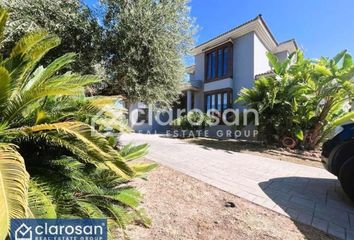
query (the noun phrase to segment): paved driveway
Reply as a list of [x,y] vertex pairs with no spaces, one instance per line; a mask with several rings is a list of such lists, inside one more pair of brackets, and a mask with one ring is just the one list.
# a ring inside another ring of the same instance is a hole
[[150,152],[148,157],[163,165],[167,166],[203,181],[209,184],[265,207],[290,217],[300,222],[311,225],[342,239],[354,239],[354,207],[343,193],[339,183],[333,175],[322,169],[241,153],[209,148],[185,142],[177,139],[173,139],[160,135],[126,134],[121,137],[122,143],[150,143]]

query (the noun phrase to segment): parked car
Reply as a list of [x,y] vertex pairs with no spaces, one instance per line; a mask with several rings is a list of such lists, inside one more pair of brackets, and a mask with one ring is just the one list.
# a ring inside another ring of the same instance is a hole
[[322,162],[327,170],[338,177],[344,191],[349,197],[354,202],[354,123],[350,123],[342,126],[334,137],[323,144],[322,155]]

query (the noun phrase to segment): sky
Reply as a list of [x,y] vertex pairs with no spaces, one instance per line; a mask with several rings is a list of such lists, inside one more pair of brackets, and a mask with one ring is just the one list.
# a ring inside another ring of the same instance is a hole
[[[287,0],[289,1],[280,0],[191,0],[190,4],[191,8],[191,15],[196,19],[196,23],[199,27],[199,31],[196,35],[196,44],[199,44],[212,38],[261,14],[278,42],[280,42],[295,38],[300,48],[305,52],[305,56],[311,58],[317,58],[321,56],[334,57],[339,51],[346,49],[354,55],[354,0]],[[98,0],[84,0],[88,5],[92,6]]]

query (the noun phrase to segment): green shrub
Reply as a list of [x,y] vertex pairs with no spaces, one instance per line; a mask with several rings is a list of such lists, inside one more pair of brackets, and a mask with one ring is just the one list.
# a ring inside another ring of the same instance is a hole
[[335,127],[347,120],[354,118],[353,112],[349,112],[348,105],[354,97],[354,85],[352,81],[354,74],[354,65],[351,55],[344,51],[338,54],[332,59],[322,57],[318,60],[305,59],[302,52],[299,51],[292,54],[284,61],[279,61],[275,55],[269,53],[268,58],[272,65],[274,74],[256,80],[253,88],[242,90],[237,101],[245,105],[249,108],[256,109],[259,114],[259,132],[265,140],[272,143],[277,142],[287,147],[303,147],[307,149],[313,149],[317,147]]
[[[89,119],[101,112],[103,106],[112,101],[112,98],[85,98],[84,91],[86,86],[99,81],[97,77],[90,75],[80,75],[67,70],[75,58],[75,54],[69,53],[55,60],[46,67],[37,66],[45,54],[60,44],[60,38],[44,31],[38,31],[26,35],[17,43],[8,56],[1,56],[0,61],[0,220],[0,239],[7,239],[11,219],[16,218],[109,218],[109,226],[123,228],[135,220],[147,225],[149,221],[139,207],[140,195],[135,189],[125,186],[130,180],[152,169],[156,165],[131,162],[131,160],[144,156],[148,150],[146,145],[134,147],[128,146],[119,151],[101,134],[89,125]],[[8,13],[0,8],[0,39],[2,39]],[[102,120],[113,118],[106,110],[98,117]],[[125,126],[118,121],[115,130],[120,132]]]
[[174,129],[183,130],[199,130],[204,129],[207,127],[209,127],[213,120],[208,114],[194,111],[190,112],[186,115],[178,118],[172,121],[172,126]]

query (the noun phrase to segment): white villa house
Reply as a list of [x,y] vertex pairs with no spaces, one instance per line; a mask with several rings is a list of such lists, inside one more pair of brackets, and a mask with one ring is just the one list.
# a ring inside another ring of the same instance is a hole
[[[248,88],[252,87],[255,79],[260,76],[271,73],[271,67],[266,55],[267,52],[273,52],[280,60],[284,59],[298,48],[294,39],[278,43],[270,30],[261,15],[253,19],[197,46],[193,50],[193,54],[195,58],[195,65],[187,67],[186,71],[189,75],[189,82],[183,86],[183,92],[180,105],[188,111],[195,108],[205,112],[209,109],[217,109],[222,112],[225,108],[238,107],[234,102],[242,88]],[[136,131],[162,131],[168,129],[169,126],[161,126],[152,118],[152,124],[148,124],[148,108],[142,103],[137,103],[130,106],[129,111],[136,109],[141,109],[138,118],[139,122],[145,121],[144,124],[135,125],[131,123],[131,127]],[[146,114],[142,114],[142,109]],[[150,116],[155,115],[151,112]]]

